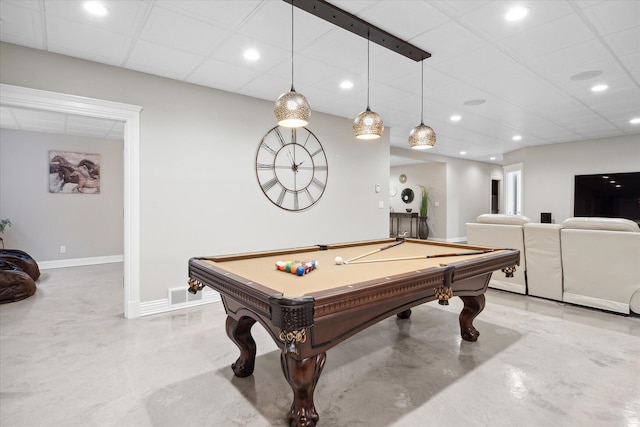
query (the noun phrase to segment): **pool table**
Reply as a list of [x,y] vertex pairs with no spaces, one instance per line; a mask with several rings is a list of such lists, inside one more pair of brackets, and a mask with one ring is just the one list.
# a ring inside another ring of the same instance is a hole
[[[233,373],[240,378],[253,374],[257,346],[250,332],[256,321],[263,325],[281,350],[281,363],[284,375],[293,390],[293,403],[286,418],[291,426],[315,426],[319,419],[313,400],[314,390],[325,363],[326,351],[362,330],[390,316],[396,315],[401,319],[410,318],[411,307],[437,299],[445,305],[452,296],[460,297],[464,304],[459,320],[462,339],[475,342],[480,334],[473,325],[473,319],[484,309],[486,289],[493,271],[502,269],[508,276],[519,262],[520,251],[410,239],[403,240],[399,245],[394,239],[322,245],[264,252],[193,258],[189,260],[189,291],[194,293],[206,286],[219,292],[227,315],[226,332],[240,350],[240,356],[232,365]],[[319,267],[301,276],[278,270],[275,262],[288,260],[317,261]],[[346,264],[335,264],[338,256],[350,262]]]

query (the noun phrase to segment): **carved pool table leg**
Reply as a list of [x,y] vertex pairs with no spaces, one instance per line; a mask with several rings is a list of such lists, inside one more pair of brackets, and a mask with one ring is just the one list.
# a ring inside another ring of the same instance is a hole
[[315,408],[313,398],[314,391],[321,373],[323,369],[326,357],[326,353],[322,353],[302,360],[295,359],[287,353],[281,353],[281,362],[284,375],[293,390],[294,398],[291,408],[287,416],[290,427],[315,427],[319,419],[318,415]]
[[465,304],[460,314],[459,319],[461,334],[462,338],[467,341],[475,342],[480,334],[473,325],[473,321],[478,314],[485,308],[485,295],[483,294],[476,296],[459,296]]
[[231,365],[232,369],[237,377],[246,377],[251,375],[254,370],[256,351],[256,345],[254,340],[251,335],[251,327],[255,324],[256,320],[249,317],[244,317],[238,320],[228,316],[226,322],[226,332],[230,339],[237,345],[240,350],[240,355],[236,362]]
[[397,318],[402,319],[409,319],[412,313],[410,309],[397,313]]

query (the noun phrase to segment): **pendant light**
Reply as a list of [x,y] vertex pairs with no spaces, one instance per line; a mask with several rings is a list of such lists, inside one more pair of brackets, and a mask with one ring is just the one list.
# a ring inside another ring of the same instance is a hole
[[411,148],[424,150],[433,148],[436,142],[436,135],[434,130],[430,127],[425,125],[423,120],[424,100],[424,58],[421,62],[422,66],[422,90],[421,99],[421,124],[413,129],[411,130],[408,141]]
[[384,129],[384,125],[382,120],[378,113],[371,111],[369,104],[369,93],[370,79],[369,75],[370,71],[370,46],[369,35],[368,33],[367,50],[367,108],[357,116],[353,123],[353,131],[356,138],[368,140],[369,139],[377,139],[381,137]]
[[294,80],[294,9],[293,0],[291,0],[291,75],[292,79],[291,88],[289,92],[284,93],[279,97],[274,106],[274,111],[278,125],[285,127],[296,128],[306,126],[309,121],[311,113],[311,108],[309,103],[305,96],[295,91],[293,82]]

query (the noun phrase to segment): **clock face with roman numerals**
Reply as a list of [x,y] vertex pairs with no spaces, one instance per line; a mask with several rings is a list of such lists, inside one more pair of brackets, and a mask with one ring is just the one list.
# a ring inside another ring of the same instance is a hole
[[318,138],[308,128],[289,128],[276,126],[267,132],[259,144],[256,155],[256,172],[257,178],[263,192],[271,202],[283,209],[291,211],[301,211],[309,208],[319,201],[324,192],[328,177],[328,167],[326,155]]

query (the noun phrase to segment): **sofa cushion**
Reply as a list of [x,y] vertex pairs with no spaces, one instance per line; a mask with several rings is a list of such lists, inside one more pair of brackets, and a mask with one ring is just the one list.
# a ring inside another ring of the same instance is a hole
[[562,301],[563,295],[563,276],[561,259],[560,224],[527,223],[523,225],[524,237],[524,245],[526,249],[527,287],[530,295]]
[[627,219],[619,218],[584,217],[576,217],[572,218],[569,218],[562,222],[562,227],[565,229],[581,229],[598,230],[617,231],[640,232],[640,226],[635,222]]
[[522,225],[531,221],[528,217],[521,215],[490,214],[483,214],[477,217],[477,223],[491,224],[514,225]]

